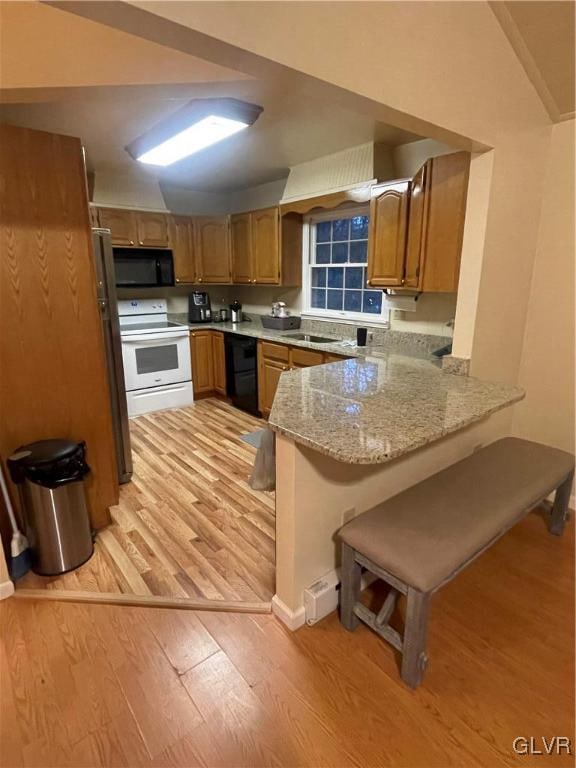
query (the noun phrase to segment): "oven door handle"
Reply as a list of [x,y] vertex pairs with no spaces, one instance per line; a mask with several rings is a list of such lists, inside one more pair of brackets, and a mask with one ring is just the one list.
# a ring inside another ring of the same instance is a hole
[[185,329],[180,331],[175,331],[170,333],[154,334],[139,334],[124,336],[121,339],[122,343],[128,344],[134,342],[152,342],[156,343],[164,341],[168,343],[172,343],[176,340],[189,336],[189,331]]

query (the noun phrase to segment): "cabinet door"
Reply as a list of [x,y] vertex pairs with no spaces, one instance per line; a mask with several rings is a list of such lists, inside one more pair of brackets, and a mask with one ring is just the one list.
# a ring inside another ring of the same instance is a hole
[[212,335],[213,367],[214,373],[214,387],[215,391],[222,395],[226,395],[226,376],[225,353],[224,336],[222,332],[214,331]]
[[183,216],[172,216],[170,223],[170,243],[173,253],[174,261],[175,279],[177,283],[194,283],[196,278],[195,269],[193,234],[193,223],[191,218]]
[[194,392],[195,396],[208,393],[214,391],[214,372],[212,338],[212,332],[208,330],[204,331],[194,331],[190,333],[191,351],[192,377]]
[[252,212],[251,219],[253,264],[254,270],[254,282],[261,284],[280,284],[279,222],[279,211],[277,207]]
[[128,210],[105,208],[99,208],[99,218],[100,226],[111,230],[111,240],[113,245],[124,246],[133,246],[137,245],[138,235],[136,216],[133,211]]
[[423,264],[428,200],[427,189],[427,180],[429,172],[430,160],[419,171],[411,183],[405,271],[404,282],[405,287],[417,289],[421,288],[423,275]]
[[375,196],[371,199],[368,263],[368,285],[375,287],[402,286],[404,278],[409,181],[374,187]]
[[230,221],[232,265],[232,279],[233,283],[253,283],[253,277],[252,253],[251,240],[251,213],[232,215]]
[[283,372],[289,370],[289,366],[285,363],[263,357],[261,362],[259,374],[259,408],[263,415],[269,416],[273,403],[280,376]]
[[292,347],[290,354],[290,360],[292,367],[300,368],[324,364],[324,353],[307,349]]
[[145,247],[168,247],[169,243],[168,224],[168,219],[166,215],[158,213],[153,213],[137,212],[138,244]]
[[228,217],[197,217],[194,222],[197,274],[197,282],[216,283],[229,283],[231,279],[229,233],[229,222]]
[[430,161],[429,198],[425,236],[424,259],[424,271],[422,290],[426,292],[457,292],[467,197],[470,157],[466,151],[452,154],[436,157]]

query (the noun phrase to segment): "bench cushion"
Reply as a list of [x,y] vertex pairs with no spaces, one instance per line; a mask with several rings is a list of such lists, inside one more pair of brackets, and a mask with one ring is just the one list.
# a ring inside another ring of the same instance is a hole
[[432,591],[448,580],[471,559],[511,527],[561,483],[574,467],[574,457],[566,452],[517,438],[505,438],[492,444],[360,515],[343,527],[339,533],[342,540],[379,566],[405,583],[422,591]]

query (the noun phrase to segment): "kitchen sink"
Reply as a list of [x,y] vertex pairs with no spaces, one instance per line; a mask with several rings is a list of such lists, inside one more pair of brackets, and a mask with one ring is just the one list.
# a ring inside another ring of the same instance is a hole
[[296,340],[304,341],[312,343],[322,344],[337,343],[343,340],[340,339],[318,336],[306,334],[298,333],[294,333],[292,334],[286,334],[287,337]]

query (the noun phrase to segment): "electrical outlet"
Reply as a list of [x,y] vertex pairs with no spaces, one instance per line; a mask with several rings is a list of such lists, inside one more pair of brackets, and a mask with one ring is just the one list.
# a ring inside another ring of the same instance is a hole
[[356,509],[357,508],[353,507],[342,512],[342,525],[344,525],[351,520],[356,516]]

